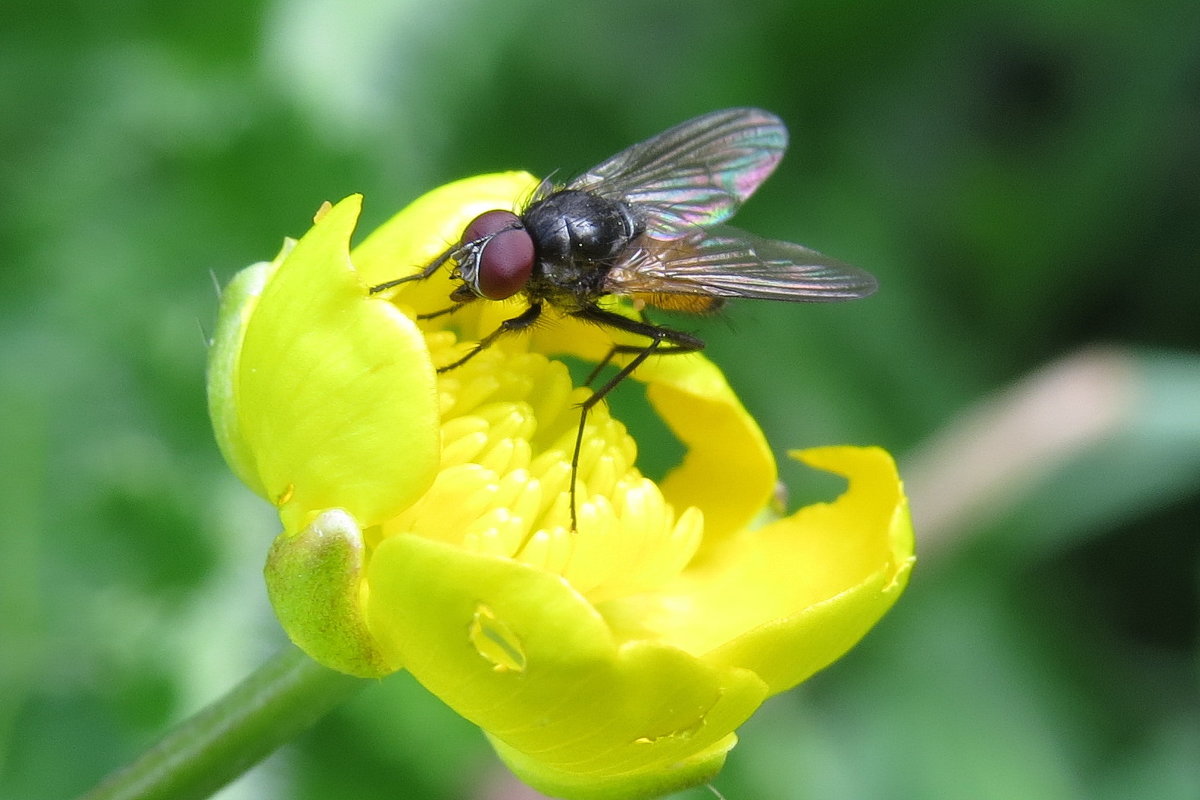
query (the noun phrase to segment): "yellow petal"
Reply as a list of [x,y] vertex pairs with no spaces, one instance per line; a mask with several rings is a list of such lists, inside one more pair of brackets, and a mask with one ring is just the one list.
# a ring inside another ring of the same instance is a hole
[[647,361],[636,376],[647,384],[647,398],[688,450],[682,464],[666,476],[661,485],[664,495],[677,507],[697,506],[704,512],[706,527],[704,553],[728,536],[743,529],[762,511],[774,491],[777,475],[774,458],[760,428],[734,394],[721,371],[705,357],[693,355],[663,357]]
[[465,552],[447,544],[404,534],[384,540],[374,554],[369,569],[370,593],[367,623],[383,651],[457,711],[489,732],[501,753],[526,781],[566,797],[647,797],[704,781],[717,769],[734,740],[732,732],[762,701],[767,687],[751,672],[734,668],[715,668],[675,648],[648,641],[619,642],[596,610],[561,577],[506,559]]
[[348,243],[360,210],[360,197],[352,196],[328,211],[296,245],[266,283],[246,325],[233,390],[245,452],[253,453],[258,487],[279,509],[286,530],[299,530],[319,510],[341,507],[365,525],[378,524],[412,502],[433,481],[438,460],[437,407],[434,373],[423,338],[415,324],[388,302],[368,297],[348,258]]
[[891,457],[879,448],[830,447],[792,453],[807,463],[849,478],[849,489],[834,502],[810,505],[761,529],[743,532],[702,564],[683,573],[673,586],[664,590],[657,609],[646,610],[645,624],[664,640],[703,656],[707,662],[752,670],[768,683],[772,694],[788,689],[847,652],[882,616],[902,592],[913,562],[913,538],[907,503]]

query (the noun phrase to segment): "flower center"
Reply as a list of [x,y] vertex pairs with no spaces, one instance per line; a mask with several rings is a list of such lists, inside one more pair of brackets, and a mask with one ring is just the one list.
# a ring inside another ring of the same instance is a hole
[[[602,403],[588,414],[581,447],[576,487],[578,524],[576,532],[570,526],[571,457],[579,422],[579,405],[592,390],[573,386],[565,364],[524,349],[515,335],[502,346],[488,348],[461,366],[438,376],[442,447],[440,470],[431,489],[416,503],[383,527],[383,537],[409,533],[450,542],[475,552],[511,559],[560,575],[594,603],[651,590],[678,574],[693,557],[703,532],[702,514],[694,508],[677,516],[656,485],[635,468],[636,443]],[[454,332],[440,329],[426,334],[434,364],[450,363],[463,352]]]

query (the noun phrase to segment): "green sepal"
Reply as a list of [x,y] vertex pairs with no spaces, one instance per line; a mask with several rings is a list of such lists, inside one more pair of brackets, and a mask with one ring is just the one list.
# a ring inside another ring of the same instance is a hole
[[307,526],[295,534],[281,533],[272,545],[264,571],[269,597],[279,620],[293,642],[317,662],[344,673],[360,677],[380,677],[397,670],[386,662],[366,626],[363,611],[363,579],[365,548],[361,530],[352,516],[343,510],[333,509],[321,513]]

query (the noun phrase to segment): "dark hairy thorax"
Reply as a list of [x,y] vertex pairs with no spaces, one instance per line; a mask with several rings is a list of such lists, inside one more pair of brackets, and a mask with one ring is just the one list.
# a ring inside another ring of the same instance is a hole
[[568,312],[577,311],[592,304],[605,293],[604,281],[615,260],[644,229],[627,204],[585,191],[568,190],[555,193],[531,206],[521,218],[534,243],[536,256],[533,273],[525,289],[526,296],[532,301],[544,300]]

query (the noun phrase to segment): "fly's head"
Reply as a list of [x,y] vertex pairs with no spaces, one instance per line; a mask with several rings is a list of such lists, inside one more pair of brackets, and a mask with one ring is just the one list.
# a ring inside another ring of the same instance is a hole
[[479,215],[465,228],[460,244],[453,257],[456,264],[455,276],[463,283],[452,295],[452,299],[459,302],[471,299],[503,300],[521,291],[528,282],[533,270],[535,251],[533,239],[518,216],[510,211],[494,210]]

